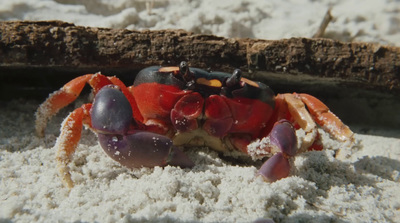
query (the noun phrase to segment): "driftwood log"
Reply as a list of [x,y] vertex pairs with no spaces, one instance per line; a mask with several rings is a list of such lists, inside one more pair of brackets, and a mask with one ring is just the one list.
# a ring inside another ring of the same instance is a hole
[[51,92],[57,89],[75,76],[101,71],[103,74],[116,75],[130,85],[138,70],[151,65],[176,65],[185,60],[195,67],[232,72],[234,68],[240,68],[247,75],[265,82],[276,92],[304,92],[312,94],[324,101],[343,121],[350,124],[374,126],[365,129],[374,129],[380,126],[397,128],[400,124],[400,104],[398,98],[400,91],[400,48],[367,43],[347,43],[326,39],[295,38],[279,40],[239,39],[195,34],[181,30],[137,31],[121,29],[112,29],[76,26],[72,24],[58,21],[27,22],[0,22],[0,101],[15,98],[34,98],[42,101]]
[[295,38],[278,40],[271,40],[226,38],[210,35],[201,35],[179,30],[137,31],[122,29],[114,29],[85,27],[59,21],[48,21],[34,22],[18,21],[14,22],[0,22],[0,78],[4,81],[16,79],[14,73],[22,70],[25,75],[25,79],[37,72],[44,74],[53,73],[52,76],[68,71],[78,75],[84,72],[108,71],[121,72],[136,71],[150,65],[176,65],[183,60],[189,61],[191,66],[231,72],[235,68],[239,68],[251,75],[261,78],[270,74],[277,78],[307,82],[316,78],[320,78],[366,89],[373,89],[397,94],[400,90],[400,48],[367,43],[347,43],[326,39]]

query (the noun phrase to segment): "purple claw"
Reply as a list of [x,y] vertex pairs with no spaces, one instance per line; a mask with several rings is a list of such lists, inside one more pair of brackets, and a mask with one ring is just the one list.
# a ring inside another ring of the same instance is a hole
[[131,106],[129,102],[125,96],[120,90],[110,84],[109,86],[103,87],[96,95],[91,111],[91,117],[92,125],[98,132],[116,134],[125,134],[128,130],[132,122],[132,110]]
[[288,176],[290,172],[290,165],[287,157],[296,155],[297,150],[297,139],[294,128],[287,120],[281,120],[276,123],[268,136],[270,140],[271,144],[279,148],[281,152],[277,153],[267,160],[261,167],[257,173],[262,176],[265,181],[272,182],[284,178]]
[[169,164],[184,167],[191,167],[195,165],[184,153],[172,145],[172,141],[167,137],[157,134],[149,132],[136,132],[136,133],[124,136],[122,135],[98,134],[100,144],[106,153],[115,160],[125,166],[131,168],[144,167],[165,166]]
[[100,144],[106,153],[112,158],[123,165],[130,168],[141,167],[145,167],[164,166],[169,164],[184,167],[193,167],[194,163],[180,150],[173,146],[172,142],[168,137],[150,132],[140,131],[130,134],[128,132],[132,123],[132,108],[125,96],[117,87],[111,85],[103,88],[96,95],[91,111],[92,126],[97,131]]
[[297,139],[294,128],[293,127],[288,121],[284,120],[279,120],[274,126],[269,135],[271,143],[272,144],[278,147],[284,153],[289,156],[294,156],[297,152]]
[[258,174],[262,176],[265,181],[269,182],[273,182],[280,179],[284,178],[288,176],[290,172],[290,165],[288,159],[281,153],[277,153],[267,160],[261,167],[258,172]]

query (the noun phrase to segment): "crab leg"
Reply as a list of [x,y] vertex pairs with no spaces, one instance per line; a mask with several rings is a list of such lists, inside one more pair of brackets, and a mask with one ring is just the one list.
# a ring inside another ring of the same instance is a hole
[[295,94],[306,104],[309,111],[313,117],[314,120],[326,131],[336,138],[342,141],[353,140],[353,136],[354,134],[347,125],[344,124],[336,115],[332,113],[326,105],[316,98],[310,95],[306,94]]
[[118,78],[114,77],[107,77],[98,73],[94,74],[87,74],[76,78],[72,80],[66,84],[60,89],[51,94],[39,107],[36,113],[36,131],[38,136],[43,137],[44,135],[45,128],[49,119],[61,109],[76,100],[79,95],[84,87],[87,82],[93,89],[95,94],[103,87],[107,85],[113,84],[119,87],[130,103],[132,108],[132,113],[135,120],[141,123],[143,119],[137,107],[135,100],[129,90]]
[[301,146],[300,151],[305,151],[311,147],[315,141],[319,136],[319,134],[317,130],[317,126],[313,119],[307,110],[305,106],[300,97],[294,94],[285,94],[277,96],[280,97],[286,102],[288,110],[294,122],[300,126],[305,132],[305,136]]
[[40,105],[36,113],[36,131],[39,137],[43,137],[45,128],[48,120],[62,108],[66,106],[75,100],[79,95],[88,80],[93,76],[90,74],[78,77],[72,80],[66,84],[60,89],[51,94],[50,95],[47,100]]
[[81,137],[81,133],[83,124],[87,124],[90,125],[89,109],[91,108],[91,104],[86,104],[81,107],[76,109],[68,115],[66,119],[62,122],[61,133],[56,142],[55,146],[58,150],[56,155],[57,165],[58,170],[64,184],[69,188],[73,188],[73,182],[70,175],[68,165],[71,157],[75,151]]

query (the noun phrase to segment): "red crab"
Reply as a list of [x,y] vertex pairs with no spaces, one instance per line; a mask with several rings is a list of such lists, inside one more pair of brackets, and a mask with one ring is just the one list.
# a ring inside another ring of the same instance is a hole
[[[151,67],[144,69],[137,74],[133,86],[127,87],[116,77],[109,77],[99,74],[89,74],[78,77],[70,81],[59,90],[51,94],[47,100],[41,104],[36,113],[36,129],[38,134],[43,136],[48,119],[62,108],[76,99],[87,82],[92,87],[95,95],[93,103],[85,104],[73,111],[64,121],[61,128],[61,133],[56,142],[58,168],[64,183],[69,187],[73,186],[68,165],[80,139],[82,126],[86,125],[97,134],[101,146],[108,155],[121,164],[130,168],[172,165],[191,168],[194,164],[177,146],[184,145],[207,146],[225,153],[250,155],[254,158],[270,157],[261,167],[258,172],[266,181],[274,181],[288,176],[290,171],[289,158],[299,152],[312,148],[322,149],[318,141],[317,123],[333,136],[341,141],[352,140],[353,132],[337,118],[321,101],[307,94],[279,94],[275,96],[271,89],[264,84],[243,78],[240,70],[236,70],[231,74],[219,72],[208,72],[201,69],[189,67],[186,62],[182,62],[179,67]],[[306,135],[300,149],[298,149],[295,127],[304,129]],[[261,143],[251,143],[257,141]]]

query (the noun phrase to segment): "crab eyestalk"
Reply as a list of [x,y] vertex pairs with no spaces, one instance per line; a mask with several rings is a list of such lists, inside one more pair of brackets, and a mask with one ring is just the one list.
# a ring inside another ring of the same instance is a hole
[[233,91],[234,91],[241,88],[242,87],[240,83],[241,83],[242,73],[240,69],[235,69],[231,76],[225,79],[227,80],[224,81],[224,85],[221,89],[221,95],[224,95],[231,98],[233,97]]
[[193,74],[192,74],[190,70],[187,62],[186,61],[182,61],[179,66],[179,73],[184,81],[186,82],[186,86],[190,89],[194,87],[195,82],[195,78]]
[[181,74],[182,75],[187,75],[187,73],[189,70],[189,69],[188,65],[186,61],[182,61],[179,66],[179,71]]
[[242,78],[242,73],[240,69],[235,69],[231,77],[229,77],[226,81],[226,85],[228,88],[232,88],[238,86],[236,85],[240,84],[241,76]]

